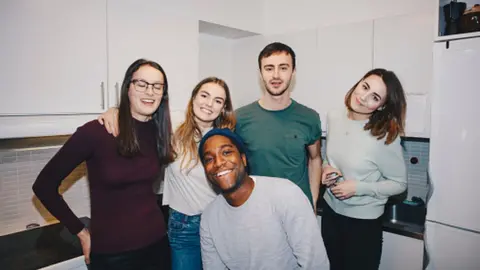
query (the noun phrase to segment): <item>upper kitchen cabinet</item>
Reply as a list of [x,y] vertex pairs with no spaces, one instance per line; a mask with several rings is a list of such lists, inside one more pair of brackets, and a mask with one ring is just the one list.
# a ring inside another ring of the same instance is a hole
[[407,95],[406,136],[413,137],[429,137],[429,94],[432,88],[433,68],[433,54],[432,15],[420,13],[422,14],[405,15],[379,19],[374,21],[374,61],[374,67],[379,68],[385,68],[394,72],[398,76]]
[[480,36],[480,0],[474,0],[452,1],[448,0],[436,0],[435,2],[437,9],[436,15],[434,20],[435,24],[435,41],[439,42],[460,39],[476,37]]
[[365,73],[372,69],[373,25],[372,21],[331,26],[317,29],[317,56],[314,70],[314,74],[317,82],[315,86],[311,88],[305,98],[310,106],[319,112],[322,120],[323,130],[326,130],[326,112],[336,109],[344,108],[344,98],[346,94],[361,78]]
[[432,16],[429,14],[415,14],[413,15],[404,15],[379,19],[374,21],[374,67],[379,68],[385,68],[394,71],[399,78],[407,94],[427,94],[430,90],[432,81],[433,59],[433,53]]
[[126,70],[131,63],[140,58],[145,58],[159,63],[165,70],[169,85],[170,108],[174,110],[179,109],[184,109],[190,97],[191,91],[198,79],[198,21],[188,13],[184,13],[177,8],[166,6],[166,2],[153,0],[143,1],[126,0],[120,1],[108,0],[108,75],[110,98],[109,106],[113,106],[117,103],[122,82]]
[[25,115],[48,114],[97,113],[103,111],[106,105],[107,62],[106,43],[106,2],[101,0],[89,0],[78,2],[55,0],[38,1],[18,0],[0,1],[0,35],[2,39],[0,47],[0,86],[2,97],[0,101],[0,115]]

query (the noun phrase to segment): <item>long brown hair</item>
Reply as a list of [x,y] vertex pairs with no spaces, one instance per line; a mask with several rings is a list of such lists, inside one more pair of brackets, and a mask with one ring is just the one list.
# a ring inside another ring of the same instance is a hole
[[156,111],[151,115],[156,128],[156,137],[157,151],[161,165],[166,165],[174,160],[174,152],[172,142],[172,129],[170,115],[168,91],[168,81],[164,70],[158,63],[143,59],[137,59],[127,70],[121,88],[121,98],[119,108],[119,114],[118,118],[119,128],[119,134],[117,138],[118,150],[121,155],[130,157],[139,153],[140,149],[133,118],[131,113],[130,100],[128,94],[133,74],[141,67],[147,65],[152,67],[160,71],[164,78],[164,82],[163,95],[159,106]]
[[379,140],[386,137],[385,144],[390,144],[399,136],[403,136],[405,129],[406,99],[404,91],[400,81],[393,71],[377,68],[366,73],[346,94],[344,102],[349,111],[353,111],[350,104],[351,100],[351,96],[358,84],[368,77],[374,75],[379,76],[383,81],[386,86],[387,91],[386,100],[384,104],[381,108],[374,111],[369,118],[369,121],[364,125],[364,130],[370,130],[371,135],[375,137]]
[[233,130],[236,124],[230,92],[228,86],[224,80],[216,77],[208,77],[198,83],[193,90],[187,108],[185,116],[185,120],[176,130],[174,135],[175,139],[175,144],[177,152],[181,157],[181,169],[191,168],[197,165],[199,161],[198,154],[198,148],[197,143],[202,139],[202,134],[200,129],[195,120],[195,117],[193,109],[193,102],[202,86],[209,83],[215,83],[222,87],[225,91],[225,95],[226,97],[223,111],[220,114],[213,122],[213,128],[228,128]]

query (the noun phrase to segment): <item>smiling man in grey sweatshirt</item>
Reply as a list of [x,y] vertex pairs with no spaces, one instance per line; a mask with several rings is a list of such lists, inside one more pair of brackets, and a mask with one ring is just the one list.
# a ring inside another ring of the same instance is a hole
[[308,269],[329,269],[328,261],[318,225],[315,217],[311,212],[310,202],[299,187],[287,179],[259,176],[249,176],[245,148],[239,136],[227,129],[213,129],[204,136],[199,146],[199,155],[204,166],[206,175],[213,187],[221,193],[207,208],[202,215],[200,235],[201,233],[202,262],[205,269]]

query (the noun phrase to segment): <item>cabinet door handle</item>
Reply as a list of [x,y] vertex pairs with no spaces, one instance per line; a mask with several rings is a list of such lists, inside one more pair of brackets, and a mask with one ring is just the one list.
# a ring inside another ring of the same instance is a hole
[[119,106],[120,101],[120,97],[119,84],[117,81],[115,84],[116,100],[116,105]]
[[100,85],[101,89],[101,106],[102,110],[105,110],[105,93],[104,82],[102,81]]

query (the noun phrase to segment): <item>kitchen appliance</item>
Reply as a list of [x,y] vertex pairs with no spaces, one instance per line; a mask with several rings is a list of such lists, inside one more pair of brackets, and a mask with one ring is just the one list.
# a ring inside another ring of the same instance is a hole
[[478,64],[480,60],[480,38],[470,38],[434,44],[434,79],[431,102],[431,125],[429,175],[429,184],[431,188],[427,200],[427,209],[425,239],[426,256],[425,263],[427,270],[474,269],[480,269],[480,258],[478,251],[480,247],[480,212],[478,208],[480,204],[480,119],[480,84],[478,80],[479,73]]

